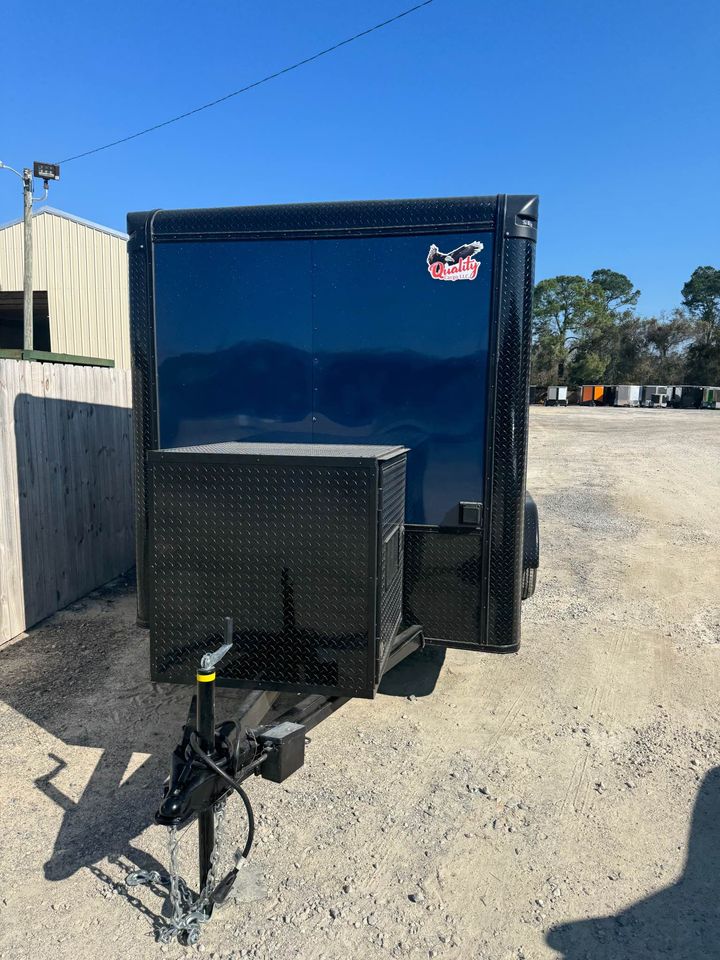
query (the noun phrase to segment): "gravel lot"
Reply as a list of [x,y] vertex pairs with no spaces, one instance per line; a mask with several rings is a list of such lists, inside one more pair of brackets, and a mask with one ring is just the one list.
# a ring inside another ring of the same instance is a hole
[[[280,787],[256,779],[249,783],[258,814],[258,842],[236,902],[217,912],[199,948],[207,957],[288,960],[371,960],[390,957],[483,960],[635,960],[642,957],[704,960],[720,954],[720,412],[535,408],[532,412],[529,485],[540,506],[543,557],[536,597],[524,605],[524,644],[518,656],[495,657],[460,651],[422,653],[394,670],[375,702],[353,701],[314,731],[305,768]],[[0,652],[4,751],[0,784],[0,956],[9,960],[182,957],[197,951],[154,942],[162,900],[151,888],[130,895],[122,881],[132,867],[166,863],[165,832],[151,825],[163,777],[187,707],[187,693],[146,680],[146,635],[134,626],[134,594],[121,581],[62,612]],[[231,804],[228,827],[235,846],[245,831],[239,804]],[[195,838],[187,835],[182,859],[189,878],[195,874]]]

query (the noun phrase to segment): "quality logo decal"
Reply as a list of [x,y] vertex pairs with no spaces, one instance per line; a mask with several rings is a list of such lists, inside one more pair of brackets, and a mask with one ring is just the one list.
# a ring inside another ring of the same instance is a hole
[[483,242],[474,241],[462,245],[447,253],[441,252],[436,244],[431,244],[427,258],[428,271],[433,279],[450,281],[463,280],[475,280],[481,263],[474,258],[483,250]]

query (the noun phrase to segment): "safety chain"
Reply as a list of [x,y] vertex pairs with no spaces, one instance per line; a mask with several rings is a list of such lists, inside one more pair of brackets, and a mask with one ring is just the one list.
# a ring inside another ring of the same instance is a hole
[[[213,807],[215,818],[215,838],[206,882],[196,899],[184,879],[180,876],[178,863],[179,839],[176,825],[168,828],[169,876],[169,898],[172,909],[172,920],[161,929],[158,937],[161,943],[168,944],[182,936],[186,945],[194,945],[198,943],[201,931],[201,926],[210,920],[212,909],[210,902],[217,883],[216,875],[220,857],[222,837],[226,811],[227,797],[223,797]],[[126,882],[127,886],[145,885],[159,882],[161,878],[157,871],[137,871],[128,875]]]

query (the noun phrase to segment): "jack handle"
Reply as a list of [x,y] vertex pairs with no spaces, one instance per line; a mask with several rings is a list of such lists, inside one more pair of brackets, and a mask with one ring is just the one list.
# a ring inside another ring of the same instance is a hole
[[233,618],[227,616],[224,620],[224,643],[219,649],[212,653],[204,654],[201,660],[200,669],[203,671],[212,671],[230,650],[233,645]]

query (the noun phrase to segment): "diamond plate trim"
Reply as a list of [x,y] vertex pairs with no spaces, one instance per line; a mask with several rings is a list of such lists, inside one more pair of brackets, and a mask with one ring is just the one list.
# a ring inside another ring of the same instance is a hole
[[459,227],[492,226],[496,218],[497,196],[428,199],[338,202],[164,211],[157,215],[153,224],[153,236],[158,239],[179,235],[214,235],[271,233],[277,235],[302,232],[376,231],[389,229],[407,233],[411,228],[452,229]]
[[527,239],[508,239],[505,246],[497,332],[497,364],[494,390],[495,412],[489,504],[487,514],[487,619],[484,643],[495,646],[513,647],[520,643],[520,626],[525,490],[528,431],[528,400],[535,242]]
[[[224,616],[235,620],[235,647],[222,662],[217,680],[231,685],[369,697],[374,693],[376,674],[376,601],[382,611],[394,601],[376,600],[376,584],[383,584],[378,574],[377,537],[384,520],[377,515],[378,464],[367,460],[331,465],[230,462],[208,462],[197,454],[183,462],[154,459],[149,462],[151,523],[151,667],[154,680],[190,683],[201,654],[221,642]],[[405,455],[389,465],[404,473]]]
[[[375,681],[379,682],[386,659],[390,651],[391,644],[402,618],[402,595],[404,560],[404,539],[406,458],[385,464],[381,468],[379,563],[380,607],[378,619],[379,627],[379,654]],[[399,561],[392,576],[388,577],[388,558],[385,546],[388,541],[391,548],[398,547]]]
[[147,484],[145,457],[146,451],[157,446],[156,414],[154,399],[154,341],[152,327],[150,301],[151,272],[148,247],[144,230],[139,229],[131,237],[128,245],[131,358],[131,370],[133,398],[135,497],[135,523],[138,619],[143,622],[148,621],[148,519]]
[[406,623],[420,623],[427,638],[457,644],[477,645],[481,639],[480,573],[483,541],[480,534],[450,531],[418,530],[407,528],[405,535],[404,617]]

